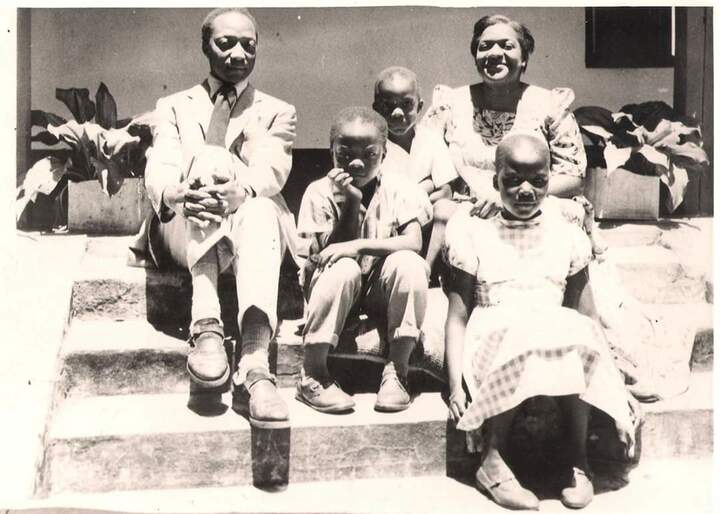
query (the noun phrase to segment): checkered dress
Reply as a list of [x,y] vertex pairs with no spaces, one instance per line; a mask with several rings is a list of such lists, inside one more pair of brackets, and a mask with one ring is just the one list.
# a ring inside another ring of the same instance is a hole
[[475,307],[468,322],[464,347],[464,376],[471,393],[471,402],[457,427],[468,432],[479,429],[485,420],[519,405],[526,399],[539,395],[556,396],[574,394],[614,418],[622,440],[631,445],[634,432],[631,412],[622,377],[614,365],[600,327],[592,320],[574,310],[562,307],[566,278],[585,268],[591,260],[590,242],[580,228],[554,216],[541,215],[530,221],[508,221],[500,215],[485,221],[462,213],[450,219],[446,234],[446,257],[449,264],[476,277]]

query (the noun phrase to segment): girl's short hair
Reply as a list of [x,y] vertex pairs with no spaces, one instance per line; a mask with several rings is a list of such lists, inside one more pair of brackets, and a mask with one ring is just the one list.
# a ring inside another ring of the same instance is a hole
[[495,170],[497,175],[505,168],[508,157],[516,146],[530,145],[537,151],[537,155],[542,158],[545,165],[549,168],[551,165],[551,156],[548,143],[544,136],[534,131],[511,131],[503,138],[496,148],[495,163]]
[[337,138],[342,127],[347,124],[359,120],[374,126],[378,131],[380,138],[380,142],[384,145],[387,139],[388,130],[386,121],[383,117],[373,110],[367,107],[361,106],[346,107],[338,113],[334,120],[330,130],[330,146],[332,146]]
[[508,17],[500,14],[495,14],[482,17],[474,24],[473,34],[470,45],[471,54],[475,57],[479,43],[479,39],[484,31],[491,26],[502,23],[509,25],[516,32],[521,48],[523,59],[527,62],[535,47],[535,40],[527,26]]

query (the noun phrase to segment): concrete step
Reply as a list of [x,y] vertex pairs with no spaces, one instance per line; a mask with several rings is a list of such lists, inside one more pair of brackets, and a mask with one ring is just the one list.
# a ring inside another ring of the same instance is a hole
[[[295,400],[293,389],[281,389],[290,410],[292,428],[283,430],[252,430],[246,420],[233,411],[231,393],[226,393],[214,410],[201,415],[188,408],[188,395],[166,394],[100,396],[71,398],[61,404],[55,414],[48,435],[39,494],[137,489],[201,487],[382,477],[401,477],[440,474],[451,476],[468,476],[475,460],[465,452],[465,437],[448,423],[446,407],[439,393],[421,393],[408,411],[391,414],[373,412],[374,394],[355,394],[356,408],[351,414],[334,416],[319,413]],[[706,456],[712,454],[712,374],[694,373],[689,391],[674,399],[645,406],[645,420],[639,443],[643,458],[678,456]],[[595,459],[610,460],[617,458],[612,426],[591,422],[589,450]]]
[[597,224],[595,228],[608,246],[612,247],[645,246],[658,244],[662,240],[663,230],[655,223],[645,223],[637,222],[633,223],[610,221],[602,221]]
[[[143,318],[157,326],[176,329],[189,325],[192,290],[190,274],[186,271],[179,269],[161,271],[156,269],[133,267],[126,265],[131,237],[89,237],[87,249],[73,288],[72,309],[74,317],[81,319],[110,319],[121,320]],[[280,319],[296,319],[303,315],[303,301],[297,278],[297,269],[291,259],[286,257],[281,268],[280,287],[278,298],[278,315]],[[218,285],[224,323],[229,333],[237,333],[237,302],[235,281],[231,274],[222,273]]]
[[[336,512],[378,514],[405,512],[422,513],[469,513],[507,514],[507,510],[497,505],[476,490],[470,480],[459,480],[441,475],[408,478],[362,479],[292,483],[282,493],[270,492],[249,486],[189,488],[58,494],[47,499],[27,501],[10,507],[8,514],[20,514],[28,509],[84,509],[108,511],[173,513],[266,512]],[[713,461],[711,457],[699,458],[681,458],[667,459],[644,459],[624,477],[596,472],[593,480],[596,493],[592,503],[581,512],[589,514],[622,513],[626,514],[665,513],[712,513]],[[565,514],[569,511],[559,502],[557,489],[543,495],[536,490],[541,500],[540,512]]]
[[[445,473],[446,460],[454,458],[446,449],[446,408],[438,393],[421,395],[410,410],[394,414],[380,414],[372,410],[375,396],[370,394],[356,395],[356,409],[352,414],[337,416],[321,414],[294,400],[294,389],[283,389],[282,393],[290,409],[292,428],[283,430],[252,430],[246,420],[228,407],[232,402],[230,392],[223,396],[224,407],[212,416],[201,416],[186,408],[187,395],[177,394],[104,396],[66,400],[55,417],[49,435],[41,490],[45,492],[118,490],[122,489],[251,484],[259,479],[258,473],[295,482],[368,477],[425,475]],[[455,448],[461,449],[461,436]]]
[[[129,237],[96,237],[88,239],[88,248],[73,290],[72,308],[75,317],[82,319],[109,319],[124,320],[140,318],[147,319],[155,326],[176,329],[188,326],[190,315],[191,283],[189,273],[180,270],[168,271],[130,267],[126,265]],[[685,255],[676,247],[670,244],[623,245],[625,234],[639,231],[643,237],[633,236],[633,240],[644,242],[656,241],[659,228],[630,225],[607,231],[614,243],[606,253],[607,258],[615,264],[621,284],[642,303],[665,304],[712,302],[711,264]],[[280,319],[295,319],[303,316],[303,299],[297,283],[296,269],[291,260],[286,259],[281,270],[278,312]],[[237,302],[234,281],[230,275],[222,275],[219,285],[224,322],[230,333],[236,333]],[[665,234],[661,231],[660,242]]]
[[[187,393],[189,385],[185,365],[187,350],[187,329],[163,332],[140,318],[123,321],[79,318],[72,321],[61,350],[63,362],[60,386],[61,396],[80,396],[143,393]],[[713,363],[713,323],[711,304],[671,305],[646,306],[654,318],[659,320],[692,319],[698,327],[691,359],[692,370],[711,370]],[[280,325],[277,336],[270,349],[271,372],[276,373],[280,386],[294,386],[302,365],[303,351],[299,326],[302,320],[283,320]],[[356,390],[371,390],[377,386],[381,362],[353,363],[332,358],[330,364],[343,385],[354,385]]]
[[684,262],[675,251],[659,246],[628,246],[624,247],[610,247],[605,255],[608,260],[615,264],[621,282],[628,292],[641,302],[649,304],[670,304],[693,303],[712,301],[712,286],[706,270],[689,262]]
[[[74,319],[71,323],[61,350],[62,366],[59,388],[62,396],[80,396],[158,393],[187,393],[189,385],[186,369],[186,358],[189,347],[187,343],[187,328],[161,331],[143,319],[137,318],[123,321],[99,319]],[[270,348],[271,371],[277,375],[281,386],[293,386],[302,361],[302,347],[300,337],[296,334],[300,320],[284,320],[280,324],[277,335]],[[232,350],[236,341],[231,338],[228,342],[229,360],[232,363]]]

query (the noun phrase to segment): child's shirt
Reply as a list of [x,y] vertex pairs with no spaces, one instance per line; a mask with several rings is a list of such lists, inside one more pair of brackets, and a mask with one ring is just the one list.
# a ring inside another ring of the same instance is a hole
[[[367,207],[361,205],[359,211],[359,230],[353,239],[383,239],[398,236],[404,227],[416,220],[423,226],[432,219],[432,208],[427,195],[421,188],[400,173],[384,173],[378,176],[376,189]],[[324,177],[311,183],[304,193],[298,217],[298,231],[300,238],[306,241],[309,256],[320,252],[327,246],[323,234],[331,232],[339,221],[345,199],[343,195],[329,178]],[[365,275],[369,273],[378,257],[369,255],[358,256],[361,271]]]
[[446,233],[446,257],[449,264],[476,277],[475,302],[481,306],[520,305],[562,305],[567,277],[576,274],[588,265],[592,257],[591,245],[587,236],[578,226],[570,223],[558,216],[543,214],[526,221],[505,219],[500,213],[486,221],[462,212],[448,222]]
[[381,166],[381,174],[400,173],[412,181],[418,183],[428,178],[432,180],[433,184],[437,188],[451,181],[457,177],[457,173],[454,167],[448,147],[439,135],[430,130],[418,128],[409,153],[400,146],[387,139],[387,155]]

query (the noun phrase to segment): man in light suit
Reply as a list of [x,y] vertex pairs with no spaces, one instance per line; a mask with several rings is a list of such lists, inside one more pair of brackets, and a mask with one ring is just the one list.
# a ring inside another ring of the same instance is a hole
[[145,180],[150,199],[160,221],[157,231],[161,248],[153,250],[163,252],[191,272],[193,286],[191,336],[187,367],[191,380],[201,388],[212,388],[227,382],[230,371],[224,347],[217,285],[219,273],[231,266],[236,276],[239,311],[238,321],[241,332],[241,357],[232,381],[240,388],[238,403],[256,426],[275,428],[289,425],[287,406],[277,392],[274,378],[268,369],[268,346],[277,325],[276,311],[280,263],[287,248],[294,254],[295,222],[280,193],[290,172],[292,145],[295,139],[296,113],[293,106],[254,89],[248,82],[255,64],[258,38],[257,23],[246,9],[222,8],[210,12],[202,25],[202,49],[209,62],[210,74],[202,84],[161,99],[157,103],[153,145],[148,157]]

